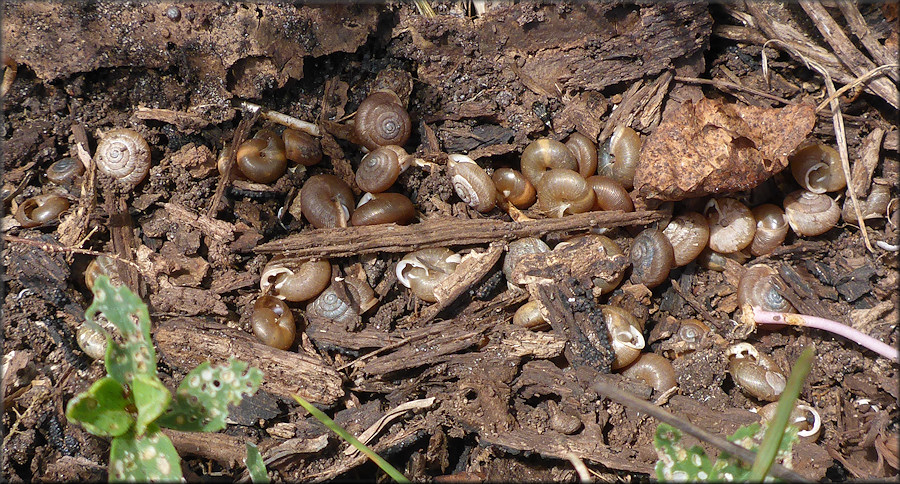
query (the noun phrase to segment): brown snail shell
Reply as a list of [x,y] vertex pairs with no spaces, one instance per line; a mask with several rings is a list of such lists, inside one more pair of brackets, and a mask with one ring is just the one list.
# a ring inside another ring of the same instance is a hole
[[680,320],[676,336],[680,342],[682,341],[688,344],[698,344],[704,335],[710,332],[710,327],[702,321],[697,319],[686,319],[681,321]]
[[712,250],[707,246],[699,255],[696,260],[699,266],[705,269],[720,272],[724,272],[727,266],[726,259],[730,259],[742,265],[749,257],[744,251],[740,251],[726,254],[719,253]]
[[729,359],[729,370],[735,383],[745,392],[760,400],[773,401],[777,400],[785,388],[786,382],[785,376],[775,362],[770,356],[760,353],[751,345],[747,343],[739,343],[726,350],[726,355]]
[[137,131],[125,128],[118,128],[106,132],[98,144],[94,157],[97,168],[103,173],[115,179],[125,188],[133,188],[145,178],[149,171],[151,163],[151,153],[149,145]]
[[90,357],[96,360],[103,360],[107,347],[107,339],[105,335],[86,324],[81,324],[76,333],[76,340],[79,347]]
[[565,144],[576,158],[578,168],[576,171],[585,179],[595,174],[597,170],[598,158],[598,152],[595,143],[588,137],[576,132],[569,136]]
[[[860,199],[860,211],[864,220],[879,218],[887,218],[888,207],[891,201],[890,187],[884,184],[874,183],[866,199]],[[853,201],[851,197],[847,197],[844,202],[841,214],[842,220],[846,223],[857,225],[858,223]]]
[[[802,400],[797,400],[790,413],[789,421],[788,422],[798,428],[798,437],[808,441],[816,441],[821,431],[821,418],[817,410]],[[763,423],[768,423],[773,420],[777,411],[778,402],[772,402],[760,408],[758,412]]]
[[[611,292],[618,287],[624,276],[624,272],[619,272],[616,276],[609,280],[598,277],[592,279],[595,290],[599,291],[601,295]],[[622,256],[623,252],[620,246],[614,241],[608,237],[596,234],[588,234],[584,237],[593,237],[599,240],[607,258],[611,259],[617,256]]]
[[396,274],[400,283],[410,289],[418,297],[427,302],[437,302],[434,290],[436,286],[454,272],[461,259],[460,255],[446,248],[430,248],[409,253],[399,261],[396,267]]
[[264,267],[260,281],[260,287],[263,294],[270,294],[277,298],[293,302],[300,302],[312,299],[319,295],[328,285],[331,281],[332,267],[331,263],[326,259],[314,261],[300,261],[289,259],[275,259]]
[[559,218],[567,214],[574,214],[586,212],[593,208],[595,199],[593,188],[576,171],[565,169],[552,169],[543,174],[537,187],[538,199],[541,209],[551,217]]
[[667,391],[677,385],[674,368],[668,359],[660,355],[653,353],[643,353],[634,361],[619,372],[626,377],[632,379],[641,380],[654,389],[655,392],[660,393]]
[[597,174],[609,177],[621,183],[626,190],[632,190],[635,175],[640,156],[641,144],[640,135],[630,127],[618,126],[609,140],[600,151]]
[[840,216],[840,208],[834,200],[826,194],[815,194],[806,190],[798,190],[787,195],[783,202],[786,218],[793,231],[799,236],[815,236],[823,234],[835,226]]
[[707,219],[702,214],[695,212],[688,212],[677,216],[670,221],[663,230],[663,234],[668,238],[673,248],[675,266],[680,267],[686,265],[698,257],[706,246],[709,239],[709,227]]
[[77,177],[81,176],[85,170],[84,165],[77,159],[70,157],[66,157],[55,162],[48,167],[45,174],[48,181],[60,185],[71,185]]
[[616,356],[612,364],[613,369],[623,368],[637,359],[645,345],[641,324],[630,312],[616,306],[603,305],[599,306],[608,330],[611,344]]
[[544,317],[540,310],[540,302],[535,300],[530,300],[521,306],[513,315],[513,324],[534,331],[544,331],[551,327]]
[[354,197],[351,188],[341,179],[331,174],[323,174],[310,177],[303,186],[300,193],[301,214],[316,228],[337,227],[346,227],[351,217],[351,213],[354,206]]
[[658,229],[648,228],[639,233],[633,240],[630,255],[632,267],[631,281],[636,284],[642,284],[651,289],[659,285],[667,279],[670,271],[675,262],[674,250],[668,238]]
[[783,243],[786,237],[789,227],[783,211],[777,206],[773,204],[765,204],[752,208],[752,214],[757,222],[755,235],[748,249],[752,255],[757,256],[768,254]]
[[318,164],[323,159],[323,153],[319,141],[308,133],[290,128],[286,128],[282,133],[282,137],[285,148],[285,155],[287,159],[299,164],[306,166],[312,166]]
[[285,153],[285,145],[282,138],[269,130],[260,130],[253,139],[246,141],[237,148],[237,165],[242,174],[248,179],[258,183],[270,183],[276,180],[286,172],[287,160]]
[[756,230],[756,222],[750,210],[743,203],[731,198],[712,199],[707,206],[712,208],[707,215],[710,233],[708,245],[713,251],[721,253],[730,253],[740,251],[751,244]]
[[57,219],[63,212],[69,208],[69,203],[67,199],[61,196],[54,194],[40,195],[27,199],[18,206],[14,217],[23,228],[30,228],[40,226]]
[[361,102],[357,110],[353,127],[354,133],[358,143],[371,150],[376,150],[379,146],[392,145],[403,146],[409,139],[411,132],[411,121],[408,113],[400,99],[394,92],[386,90],[378,90],[373,92]]
[[415,207],[408,197],[397,193],[380,193],[376,194],[366,193],[351,216],[351,225],[355,226],[394,223],[401,225],[406,225],[412,221],[416,214]]
[[492,178],[499,196],[503,197],[518,208],[522,209],[530,207],[536,201],[536,191],[532,183],[526,179],[522,173],[516,170],[509,168],[499,168],[493,172]]
[[[361,315],[376,304],[374,292],[366,282],[354,277],[347,277],[341,282],[336,280],[318,296],[307,308],[307,316],[311,319],[319,318],[332,320],[352,327],[358,322]],[[339,282],[345,285],[346,298],[340,295],[335,286]]]
[[839,191],[846,187],[846,182],[839,154],[834,148],[821,144],[815,144],[799,150],[789,157],[790,168],[795,179],[802,188],[814,193],[822,193]]
[[509,243],[507,252],[502,267],[502,271],[510,285],[518,287],[511,283],[513,274],[516,267],[523,256],[535,253],[545,253],[550,252],[550,248],[543,240],[533,237],[526,237]]
[[364,191],[372,193],[380,193],[391,187],[396,181],[399,176],[409,165],[412,159],[401,147],[391,145],[376,148],[362,158],[356,173],[356,184]]
[[469,206],[482,213],[492,210],[496,204],[497,194],[496,188],[492,179],[484,170],[468,157],[464,155],[451,154],[449,164],[448,162],[450,180],[456,194]]
[[121,285],[122,282],[118,272],[118,267],[116,261],[105,256],[101,255],[91,260],[84,272],[84,276],[85,284],[88,290],[92,291],[96,278],[101,275],[108,276],[112,285]]
[[523,151],[521,158],[521,170],[524,176],[536,187],[543,176],[549,169],[559,169],[578,170],[578,163],[572,152],[561,142],[547,138],[543,138],[531,142]]
[[629,194],[621,184],[615,180],[611,178],[599,175],[588,177],[587,182],[593,189],[595,196],[594,210],[620,210],[626,212],[634,211],[634,204]]
[[250,323],[254,333],[263,344],[283,350],[290,348],[296,336],[296,325],[292,314],[287,304],[277,298],[270,296],[261,296],[256,301],[250,319]]
[[784,312],[794,312],[794,308],[781,294],[778,289],[776,280],[777,270],[762,264],[757,264],[746,269],[741,276],[737,291],[738,304],[741,308],[747,305],[769,311]]

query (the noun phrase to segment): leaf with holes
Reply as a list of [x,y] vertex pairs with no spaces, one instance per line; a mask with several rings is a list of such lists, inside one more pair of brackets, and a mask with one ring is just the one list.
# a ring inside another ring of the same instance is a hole
[[171,393],[162,383],[158,377],[139,374],[137,374],[132,382],[132,390],[137,410],[137,418],[135,428],[137,435],[142,435],[150,423],[158,419],[167,409],[172,399]]
[[161,426],[184,431],[217,431],[225,428],[225,419],[228,413],[228,405],[238,405],[244,395],[252,395],[259,389],[263,375],[258,368],[249,368],[247,363],[231,359],[228,365],[212,367],[209,362],[205,362],[194,369],[183,380],[176,391],[170,410],[157,421]]
[[142,436],[137,436],[133,430],[112,440],[110,454],[109,481],[115,481],[148,482],[153,481],[179,481],[183,479],[180,464],[180,458],[170,439],[162,433],[158,426],[151,423],[147,428],[147,432]]
[[110,377],[104,377],[93,384],[87,392],[78,395],[68,402],[66,416],[69,420],[80,422],[90,433],[100,436],[109,436],[113,437],[121,435],[128,431],[135,419],[126,409],[130,402],[125,396],[125,389],[119,382]]

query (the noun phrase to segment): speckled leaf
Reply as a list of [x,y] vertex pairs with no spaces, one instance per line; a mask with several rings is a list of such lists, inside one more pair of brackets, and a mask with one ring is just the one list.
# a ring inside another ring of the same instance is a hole
[[134,421],[134,417],[125,409],[130,402],[125,397],[125,389],[119,382],[110,377],[104,377],[93,384],[88,391],[80,394],[68,402],[66,416],[69,420],[81,423],[90,433],[100,436],[119,436],[128,431]]
[[256,446],[250,443],[246,443],[246,450],[247,454],[245,460],[245,465],[247,466],[252,483],[266,483],[270,482],[265,465],[258,449]]
[[137,410],[137,418],[135,428],[136,435],[142,435],[145,431],[148,425],[154,421],[166,411],[172,399],[171,393],[162,383],[156,375],[152,375],[137,374],[132,382],[132,390]]
[[120,482],[178,481],[182,480],[182,475],[179,456],[170,439],[162,433],[157,425],[150,423],[144,436],[138,436],[132,431],[113,439],[111,445],[110,454],[109,477],[110,482]]
[[187,431],[217,431],[224,428],[229,404],[237,405],[245,395],[252,395],[259,389],[263,375],[258,368],[249,368],[247,363],[231,359],[228,365],[214,367],[208,362],[204,362],[189,373],[179,385],[169,411],[159,419],[159,424],[165,427]]

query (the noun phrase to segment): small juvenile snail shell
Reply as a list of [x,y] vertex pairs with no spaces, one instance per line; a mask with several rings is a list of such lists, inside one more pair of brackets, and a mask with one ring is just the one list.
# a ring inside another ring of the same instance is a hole
[[107,347],[107,340],[105,335],[86,324],[82,324],[78,329],[76,335],[76,341],[80,348],[91,358],[97,360],[103,360]]
[[[622,184],[627,191],[633,189],[633,182],[640,156],[641,144],[640,135],[630,127],[618,126],[613,133],[609,141],[601,150],[598,163],[598,174],[612,178]],[[614,160],[609,159],[611,155]]]
[[[790,413],[789,423],[798,428],[798,437],[808,441],[816,441],[821,431],[821,417],[816,409],[801,400],[797,400]],[[760,408],[758,412],[763,423],[770,423],[774,418],[777,410],[778,402],[772,402]]]
[[743,203],[731,198],[711,199],[706,208],[713,208],[707,215],[709,227],[709,247],[714,251],[722,253],[730,253],[740,251],[751,244],[756,230],[756,222],[750,210]]
[[565,169],[551,169],[542,176],[537,186],[538,200],[542,210],[552,217],[559,218],[567,214],[574,214],[586,212],[593,208],[595,199],[593,188],[576,171]]
[[133,188],[145,178],[149,171],[151,160],[151,154],[149,145],[139,133],[131,129],[123,128],[117,128],[105,133],[98,145],[94,157],[97,168],[103,173],[115,179],[125,188]]
[[578,170],[578,163],[572,152],[561,142],[547,138],[543,138],[531,142],[524,150],[521,157],[521,172],[536,188],[546,171],[553,169],[559,169]]
[[576,158],[578,167],[577,172],[584,178],[588,178],[596,173],[598,161],[598,153],[597,148],[593,141],[588,137],[576,132],[569,136],[565,144]]
[[117,262],[105,256],[101,255],[91,260],[84,272],[84,276],[85,284],[88,290],[92,291],[96,278],[101,275],[109,276],[112,285],[121,285],[121,279],[118,272]]
[[633,240],[630,255],[632,267],[631,281],[636,284],[642,284],[651,289],[659,285],[667,279],[675,260],[673,247],[666,236],[659,229],[649,228],[639,233]]
[[307,301],[316,297],[327,287],[330,282],[332,273],[332,266],[328,259],[300,262],[288,259],[275,259],[265,266],[260,279],[260,287],[263,294],[270,294],[277,298],[293,302]]
[[513,315],[513,324],[534,331],[541,331],[549,329],[551,327],[540,311],[540,303],[535,300],[530,300],[521,306]]
[[14,217],[23,228],[30,228],[40,226],[57,219],[63,212],[69,208],[69,203],[67,199],[61,196],[53,194],[45,194],[26,199],[23,203],[18,206]]
[[[607,294],[617,288],[624,276],[624,272],[619,272],[616,276],[611,279],[604,279],[600,277],[596,277],[591,279],[595,289],[600,291],[600,294]],[[595,234],[589,234],[584,237],[593,237],[598,239],[601,243],[602,250],[605,250],[605,258],[612,259],[617,256],[622,256],[623,252],[620,246],[614,241],[606,236]]]
[[490,211],[496,205],[497,192],[493,181],[484,170],[468,157],[464,155],[457,155],[451,154],[448,166],[451,183],[456,193],[467,205],[482,213]]
[[680,267],[686,265],[698,257],[706,246],[709,239],[709,226],[707,220],[702,214],[695,212],[688,212],[677,216],[670,221],[663,230],[663,234],[668,238],[673,248],[675,266]]
[[85,172],[85,167],[80,161],[70,157],[66,157],[59,160],[50,165],[46,171],[47,180],[58,185],[71,185],[77,177],[81,176]]
[[616,306],[603,305],[599,306],[608,330],[612,347],[615,353],[615,358],[612,365],[613,369],[623,368],[637,359],[645,345],[645,342],[639,322],[630,312]]
[[707,246],[696,259],[699,266],[705,269],[720,272],[725,271],[727,262],[726,259],[730,259],[740,264],[744,263],[749,257],[744,251],[740,251],[726,254],[719,253],[712,250]]
[[400,99],[394,92],[386,90],[378,90],[373,92],[360,103],[356,113],[353,128],[357,142],[370,150],[374,150],[380,146],[391,145],[403,146],[409,138],[411,131],[411,121],[408,113]]
[[821,144],[815,144],[802,149],[789,156],[789,160],[791,171],[795,179],[801,187],[814,193],[822,193],[839,191],[846,187],[846,182],[839,154],[834,148]]
[[407,254],[396,266],[396,274],[400,283],[410,289],[418,297],[427,302],[437,302],[434,289],[438,284],[455,271],[461,259],[460,255],[446,248],[429,248]]
[[246,141],[237,148],[237,165],[242,174],[252,181],[259,183],[270,183],[276,180],[284,174],[287,164],[285,153],[285,145],[282,138],[269,130],[260,130],[253,139]]
[[299,164],[306,166],[312,166],[321,162],[323,155],[319,141],[315,138],[307,133],[289,128],[283,131],[282,136],[285,149],[285,155],[287,159]]
[[254,333],[263,344],[283,350],[290,348],[296,336],[296,325],[289,307],[280,299],[270,296],[261,296],[256,301],[250,319],[250,323]]
[[593,189],[595,196],[594,210],[620,210],[626,212],[630,212],[634,211],[634,204],[629,194],[621,184],[615,180],[611,178],[599,175],[594,175],[585,180]]
[[396,181],[400,174],[409,166],[412,159],[401,147],[391,145],[376,148],[362,158],[356,173],[356,182],[361,190],[372,193],[380,193],[391,187]]
[[783,202],[786,218],[793,231],[799,236],[815,236],[823,234],[835,226],[840,216],[841,211],[835,200],[826,194],[815,194],[806,190],[798,190],[787,195]]
[[[887,185],[875,183],[866,199],[860,199],[860,209],[863,219],[883,218],[887,218],[888,207],[891,202],[890,187]],[[844,202],[841,214],[842,220],[846,223],[856,225],[860,222],[858,222],[852,198],[847,197]]]
[[522,173],[516,170],[509,168],[499,168],[494,171],[492,178],[499,195],[503,197],[515,206],[522,209],[530,207],[536,201],[536,191],[532,183],[526,179]]
[[752,213],[756,221],[756,231],[753,239],[749,247],[750,253],[755,256],[759,256],[771,253],[776,248],[784,242],[788,229],[788,224],[783,211],[777,206],[773,204],[764,204],[753,208]]
[[738,306],[743,307],[747,305],[769,311],[782,312],[794,312],[794,308],[779,292],[775,278],[777,271],[771,267],[761,264],[757,264],[746,269],[741,276],[738,286],[737,293]]
[[348,184],[334,175],[326,174],[311,176],[303,186],[300,193],[301,212],[315,228],[338,227],[346,227],[351,218],[351,211],[354,206],[354,195]]
[[538,238],[532,237],[526,237],[509,243],[508,250],[503,262],[502,271],[510,285],[517,287],[511,282],[514,271],[521,258],[525,255],[536,253],[545,253],[550,252],[550,248],[545,242]]
[[689,344],[694,344],[699,343],[700,339],[706,334],[709,333],[710,329],[703,321],[696,319],[686,319],[679,322],[679,324],[676,336],[679,340]]
[[408,197],[397,193],[380,193],[376,194],[365,194],[351,217],[351,225],[355,226],[394,223],[401,225],[407,225],[416,215],[415,207]]
[[548,400],[547,402],[549,417],[549,422],[550,428],[565,435],[572,435],[576,433],[581,429],[583,424],[580,418],[572,413],[576,413],[575,409],[570,409],[571,413],[566,412],[561,409],[554,400]]
[[677,383],[674,368],[668,359],[660,355],[653,353],[643,353],[634,361],[619,372],[627,378],[641,380],[654,389],[655,393],[662,393],[676,386]]
[[307,314],[310,319],[317,318],[329,319],[347,325],[354,325],[358,320],[359,316],[374,305],[374,292],[365,282],[355,278],[348,277],[343,280],[349,300],[343,298],[339,295],[334,282],[320,294],[307,308]]
[[726,350],[726,356],[730,359],[729,370],[735,382],[743,391],[760,400],[773,401],[778,399],[785,387],[786,383],[785,377],[772,358],[767,355],[759,353],[753,346],[747,343],[739,343]]

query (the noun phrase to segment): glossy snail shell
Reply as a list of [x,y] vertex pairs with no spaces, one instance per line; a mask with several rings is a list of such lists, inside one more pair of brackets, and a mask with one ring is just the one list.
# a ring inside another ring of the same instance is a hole
[[756,222],[750,210],[743,203],[731,198],[711,199],[707,207],[713,209],[708,212],[709,238],[708,245],[714,252],[729,253],[740,251],[751,244],[756,230]]
[[561,142],[547,138],[543,138],[531,142],[523,151],[521,158],[521,170],[524,176],[536,187],[543,176],[549,169],[559,169],[578,170],[578,163],[572,152]]
[[323,159],[323,153],[319,141],[309,134],[295,129],[288,128],[283,131],[282,137],[285,148],[285,155],[287,159],[299,164],[306,166],[312,166],[318,164]]
[[411,158],[402,148],[391,145],[377,148],[364,156],[361,161],[356,173],[356,184],[364,191],[372,193],[380,193],[391,187],[396,181],[399,176],[409,165]]
[[250,319],[250,324],[254,333],[263,344],[283,350],[290,348],[296,336],[296,325],[289,307],[281,300],[271,296],[261,296],[256,301]]
[[326,174],[311,176],[303,186],[300,193],[301,214],[316,228],[347,226],[351,217],[351,212],[354,207],[354,195],[348,184],[334,175]]
[[260,286],[262,294],[270,294],[275,297],[292,302],[301,302],[315,298],[327,287],[331,280],[332,270],[332,265],[327,259],[300,262],[288,259],[276,259],[267,264],[263,270],[260,281]]
[[835,226],[840,216],[840,208],[834,200],[826,194],[817,194],[804,190],[798,190],[787,195],[783,202],[786,218],[793,231],[799,236],[815,236],[823,234]]
[[410,253],[403,257],[396,267],[396,274],[400,283],[410,289],[418,297],[427,302],[438,302],[433,290],[437,285],[453,273],[461,260],[461,256],[446,248],[429,248]]
[[768,311],[785,312],[795,312],[793,307],[779,292],[776,281],[777,270],[762,264],[757,264],[746,269],[741,276],[737,290],[738,306],[743,307],[747,306],[758,307]]
[[245,142],[238,147],[237,154],[237,165],[242,174],[250,180],[259,183],[270,183],[276,180],[286,172],[287,160],[285,153],[285,146],[282,138],[270,130],[265,129],[258,131],[254,138]]
[[640,135],[630,127],[618,126],[609,140],[600,151],[598,162],[598,174],[612,178],[622,184],[626,190],[632,190],[634,179],[640,156],[641,144]]
[[726,355],[729,359],[729,370],[735,383],[745,392],[760,400],[773,401],[777,400],[785,388],[786,380],[780,369],[772,358],[767,355],[760,353],[751,345],[747,343],[739,343],[726,350]]
[[85,167],[78,159],[67,157],[59,160],[50,165],[46,171],[47,180],[58,185],[71,185],[77,177],[81,176],[85,172]]
[[705,334],[710,332],[709,326],[703,322],[697,319],[686,319],[679,322],[679,324],[676,335],[679,341],[682,341],[688,344],[697,344]]
[[457,195],[469,206],[482,213],[492,210],[496,203],[497,195],[496,188],[492,179],[484,170],[468,157],[464,155],[450,155],[449,172],[451,183]]
[[514,313],[513,320],[513,324],[534,331],[542,331],[550,328],[549,324],[544,317],[540,310],[540,303],[535,300],[530,300],[524,304]]
[[565,169],[552,169],[543,174],[537,186],[538,199],[541,209],[551,217],[559,218],[567,214],[574,214],[586,212],[593,208],[595,200],[593,188],[576,171]]
[[578,167],[577,171],[583,178],[587,178],[595,174],[597,170],[598,158],[598,152],[595,143],[588,137],[576,132],[569,136],[565,144],[576,158]]
[[84,276],[85,286],[92,292],[97,276],[104,275],[108,277],[113,285],[120,285],[122,281],[119,275],[116,261],[105,256],[101,255],[91,260],[84,272]]
[[821,144],[815,144],[799,150],[789,157],[790,169],[795,179],[801,187],[814,193],[836,192],[846,187],[846,182],[839,154],[834,148]]
[[770,253],[784,242],[789,228],[785,215],[781,208],[773,204],[765,204],[752,208],[752,214],[757,222],[755,235],[749,247],[750,253],[755,256],[765,255]]
[[17,208],[14,218],[23,228],[30,228],[40,226],[57,219],[63,212],[69,208],[69,203],[67,199],[61,196],[54,194],[45,194],[36,196],[25,200]]
[[673,248],[675,266],[684,266],[696,259],[707,245],[709,238],[709,227],[706,217],[696,212],[688,212],[677,216],[670,221],[663,230],[663,234],[668,238]]
[[636,360],[644,346],[645,342],[639,322],[632,314],[619,307],[606,305],[599,306],[608,330],[611,343],[615,356],[612,366],[613,369],[623,368]]
[[536,190],[531,182],[526,179],[522,173],[516,170],[509,168],[499,168],[494,171],[492,178],[499,196],[501,196],[518,208],[524,209],[529,207],[536,201]]
[[626,377],[642,381],[654,389],[655,392],[660,393],[667,391],[677,385],[674,368],[668,359],[660,355],[653,353],[641,353],[638,358],[619,372]]
[[411,121],[408,113],[400,99],[394,92],[386,90],[378,90],[373,92],[361,102],[357,110],[353,127],[358,142],[370,150],[375,150],[378,146],[393,145],[403,146],[407,141],[411,133]]
[[634,211],[634,204],[629,194],[621,184],[615,180],[611,178],[599,175],[594,175],[585,180],[593,189],[595,196],[594,210],[620,210],[626,212]]
[[397,193],[365,194],[351,217],[351,225],[355,226],[394,223],[401,225],[406,225],[414,219],[416,215],[415,207],[408,197]]
[[636,284],[642,284],[651,289],[659,285],[667,279],[670,271],[675,262],[673,247],[666,236],[659,229],[649,228],[639,233],[633,240],[630,255],[632,267],[631,281]]
[[149,171],[151,163],[151,153],[149,145],[139,133],[131,129],[119,128],[108,131],[104,134],[96,149],[94,160],[98,169],[103,173],[115,179],[125,188],[133,188],[145,178]]

